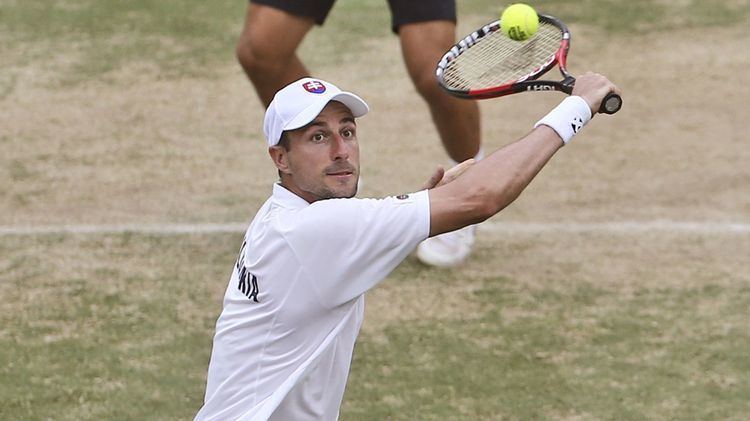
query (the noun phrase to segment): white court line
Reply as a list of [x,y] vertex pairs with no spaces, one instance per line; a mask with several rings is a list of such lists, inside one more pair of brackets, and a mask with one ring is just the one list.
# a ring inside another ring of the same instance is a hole
[[[750,223],[742,222],[683,222],[663,220],[639,221],[580,223],[575,222],[563,223],[529,223],[490,221],[481,224],[479,230],[488,232],[529,234],[540,233],[591,233],[636,234],[650,233],[654,232],[714,235],[719,234],[750,234]],[[0,226],[0,236],[17,236],[71,234],[122,234],[127,233],[164,235],[187,234],[243,233],[247,229],[248,223],[207,223],[203,224],[126,224],[104,225],[57,225],[35,226]]]
[[247,229],[248,223],[206,223],[204,224],[125,224],[103,225],[72,225],[12,226],[0,226],[0,236],[19,235],[17,236],[30,235],[80,234],[122,234],[126,233],[147,234],[187,234],[242,233]]
[[683,222],[664,220],[656,220],[654,221],[634,221],[612,222],[584,223],[571,222],[565,223],[512,223],[492,222],[481,224],[479,229],[483,231],[515,233],[547,233],[551,232],[572,233],[601,233],[624,234],[641,234],[654,232],[669,233],[714,234],[735,234],[750,233],[750,223],[727,222],[723,223],[715,222]]

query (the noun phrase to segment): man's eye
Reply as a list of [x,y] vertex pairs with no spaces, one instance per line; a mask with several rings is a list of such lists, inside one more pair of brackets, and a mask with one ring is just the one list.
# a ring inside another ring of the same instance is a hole
[[318,142],[322,142],[324,139],[325,141],[325,135],[321,133],[317,133],[313,135],[313,141]]
[[354,131],[350,129],[344,129],[346,130],[342,131],[342,135],[347,138],[353,137],[354,135]]

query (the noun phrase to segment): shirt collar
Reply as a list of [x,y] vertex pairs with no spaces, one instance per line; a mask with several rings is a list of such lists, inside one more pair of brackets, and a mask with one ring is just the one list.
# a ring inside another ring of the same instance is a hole
[[309,206],[308,202],[294,193],[284,187],[279,183],[275,183],[273,186],[273,191],[272,196],[273,202],[285,208],[290,208],[294,209]]

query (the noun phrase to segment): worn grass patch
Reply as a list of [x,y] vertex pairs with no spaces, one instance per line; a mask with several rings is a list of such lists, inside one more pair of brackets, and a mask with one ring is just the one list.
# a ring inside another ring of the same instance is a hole
[[[567,23],[583,24],[616,33],[633,32],[654,32],[658,33],[679,28],[701,28],[734,24],[746,21],[750,15],[750,2],[743,0],[738,1],[726,0],[689,0],[675,1],[653,0],[633,0],[625,2],[614,0],[585,0],[579,1],[538,0],[528,3],[540,12],[557,16]],[[469,13],[487,15],[489,20],[494,16],[499,16],[504,7],[514,2],[499,3],[491,0],[468,0],[459,3],[459,9]]]

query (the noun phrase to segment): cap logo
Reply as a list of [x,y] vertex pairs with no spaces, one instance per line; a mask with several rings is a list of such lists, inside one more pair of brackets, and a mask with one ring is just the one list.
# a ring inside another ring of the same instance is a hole
[[316,94],[320,94],[326,91],[326,87],[321,82],[314,80],[303,84],[303,86],[308,92]]

